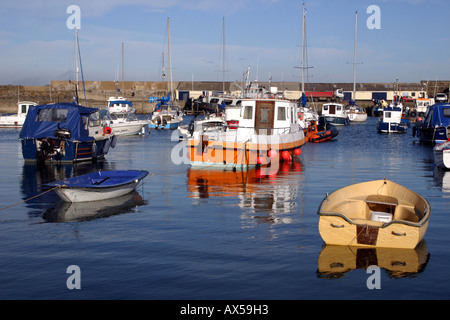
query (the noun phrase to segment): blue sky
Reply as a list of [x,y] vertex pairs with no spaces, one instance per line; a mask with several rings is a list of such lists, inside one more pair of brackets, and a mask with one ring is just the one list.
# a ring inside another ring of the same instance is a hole
[[[302,1],[298,0],[53,0],[47,0],[42,3],[30,0],[0,1],[0,84],[44,85],[53,80],[74,80],[75,52],[74,30],[68,30],[66,23],[71,14],[66,13],[68,6],[77,5],[81,11],[81,28],[78,32],[85,80],[121,80],[121,61],[122,41],[125,48],[125,81],[161,81],[162,53],[167,65],[167,18],[170,17],[170,38],[173,81],[221,81],[224,74],[227,81],[240,81],[250,65],[250,80],[268,81],[271,75],[273,81],[301,82],[301,72],[297,67],[301,65]],[[394,82],[398,76],[400,82],[418,82],[422,80],[450,80],[450,0],[341,0],[305,1],[308,66],[314,66],[308,72],[308,82],[353,82],[353,56],[355,11],[358,11],[357,70],[357,82]],[[380,7],[380,29],[369,29],[366,24],[372,13],[365,12],[371,4]],[[223,73],[222,40],[223,29],[225,33],[225,73]],[[225,29],[221,28],[224,17]]]

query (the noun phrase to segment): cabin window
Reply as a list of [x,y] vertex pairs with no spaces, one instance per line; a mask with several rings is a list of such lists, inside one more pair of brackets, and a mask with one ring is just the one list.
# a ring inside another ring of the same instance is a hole
[[285,121],[286,119],[286,108],[284,107],[278,107],[278,111],[277,120],[281,121]]
[[246,119],[252,119],[253,111],[253,106],[245,106],[244,113],[244,114],[243,118]]
[[40,109],[37,116],[37,120],[35,120],[39,122],[42,121],[63,122],[65,122],[67,118],[68,109]]
[[261,123],[268,123],[269,121],[268,117],[269,113],[269,110],[265,108],[262,108],[261,111]]
[[391,118],[391,112],[385,112],[385,118]]
[[444,117],[450,117],[450,108],[443,108],[443,113]]
[[96,126],[100,126],[100,117],[98,112],[93,112],[95,113],[90,114],[89,119],[89,126],[91,127]]
[[27,106],[28,105],[24,104],[22,105],[21,106],[21,113],[26,113],[27,111]]
[[84,130],[88,130],[89,122],[89,118],[86,116],[81,116],[81,120]]

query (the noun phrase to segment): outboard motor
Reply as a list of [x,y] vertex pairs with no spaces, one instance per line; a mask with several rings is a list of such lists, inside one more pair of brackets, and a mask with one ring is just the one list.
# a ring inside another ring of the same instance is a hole
[[55,135],[58,138],[62,140],[66,140],[71,138],[71,134],[70,130],[66,129],[64,129],[58,128],[55,132],[54,136]]

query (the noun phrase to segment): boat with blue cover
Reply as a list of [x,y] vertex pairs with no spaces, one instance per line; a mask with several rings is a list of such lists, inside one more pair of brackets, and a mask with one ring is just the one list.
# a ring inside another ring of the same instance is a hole
[[413,128],[412,136],[416,136],[419,138],[420,142],[434,145],[442,143],[448,140],[449,136],[447,128],[450,127],[450,103],[438,103],[429,107],[428,111],[423,121],[417,123]]
[[149,173],[148,171],[140,170],[112,170],[108,171],[100,171],[53,182],[46,185],[48,187],[53,187],[62,200],[69,202],[84,202],[102,200],[118,197],[129,193],[136,189],[140,181],[146,177]]
[[101,159],[105,157],[111,147],[115,148],[116,138],[110,127],[103,126],[97,108],[91,108],[82,106],[72,103],[58,103],[30,107],[25,121],[19,136],[22,146],[22,154],[26,162],[76,162]]

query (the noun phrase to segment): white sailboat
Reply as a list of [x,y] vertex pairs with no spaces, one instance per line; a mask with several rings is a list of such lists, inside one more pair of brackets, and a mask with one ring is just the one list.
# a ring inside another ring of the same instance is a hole
[[359,106],[355,103],[356,97],[356,63],[357,49],[356,45],[357,41],[357,10],[355,13],[355,30],[354,51],[353,74],[353,101],[350,101],[349,105],[346,106],[346,112],[350,121],[353,122],[362,122],[367,120],[367,113]]
[[168,98],[164,97],[156,100],[161,101],[157,105],[147,126],[152,129],[177,129],[183,120],[183,113],[180,106],[172,100],[174,96],[173,90],[172,77],[172,73],[170,51],[170,19],[168,16],[167,20],[168,34],[168,69],[169,73],[168,88]]

